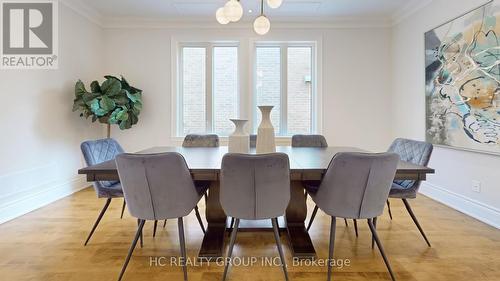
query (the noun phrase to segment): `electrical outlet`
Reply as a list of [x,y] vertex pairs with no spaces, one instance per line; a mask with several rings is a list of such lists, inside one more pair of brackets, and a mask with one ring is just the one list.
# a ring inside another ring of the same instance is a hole
[[479,181],[473,180],[472,183],[472,191],[478,193],[482,192],[481,191],[481,182]]

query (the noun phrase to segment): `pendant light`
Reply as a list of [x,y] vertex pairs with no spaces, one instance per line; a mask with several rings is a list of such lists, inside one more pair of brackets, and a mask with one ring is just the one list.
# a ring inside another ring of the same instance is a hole
[[225,18],[232,22],[236,22],[240,20],[241,19],[243,14],[243,10],[242,6],[239,2],[238,0],[230,0],[225,4],[224,8],[224,12]]
[[281,5],[283,1],[284,0],[267,0],[267,3],[269,7],[275,9],[275,8],[279,8]]
[[219,23],[224,25],[229,23],[230,21],[225,15],[223,6],[216,11],[216,18]]
[[265,0],[261,0],[261,13],[259,17],[255,19],[253,26],[254,26],[254,30],[257,34],[262,35],[264,35],[268,33],[271,25],[269,20],[264,14],[264,5],[263,1]]

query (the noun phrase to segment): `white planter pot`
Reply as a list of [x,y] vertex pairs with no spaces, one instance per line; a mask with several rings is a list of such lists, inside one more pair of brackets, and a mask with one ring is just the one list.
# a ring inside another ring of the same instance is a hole
[[249,135],[244,129],[246,124],[249,120],[239,119],[230,119],[235,125],[235,130],[228,138],[228,151],[231,153],[249,153]]
[[258,128],[257,137],[256,148],[256,152],[260,154],[263,153],[272,153],[276,151],[275,139],[275,135],[274,128],[272,124],[270,115],[272,110],[274,106],[259,106],[262,116],[262,120]]

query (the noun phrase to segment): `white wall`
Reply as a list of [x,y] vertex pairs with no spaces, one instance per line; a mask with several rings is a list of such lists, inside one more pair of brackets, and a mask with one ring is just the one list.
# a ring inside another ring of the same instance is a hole
[[[399,23],[393,29],[392,48],[393,54],[392,85],[393,100],[393,137],[404,137],[425,140],[425,82],[424,49],[424,33],[433,28],[486,2],[482,0],[469,0],[465,1],[447,0],[434,0],[431,4]],[[500,156],[496,156],[437,147],[431,159],[430,166],[436,169],[436,174],[430,177],[422,189],[423,193],[433,198],[492,225],[500,229]],[[482,185],[481,193],[472,192],[472,180],[481,181]]]
[[101,28],[87,20],[64,5],[59,4],[59,70],[0,70],[0,89],[2,105],[0,112],[0,159],[0,223],[30,211],[67,195],[88,185],[82,177],[76,175],[76,170],[82,166],[79,145],[83,139],[96,138],[104,132],[99,126],[89,125],[89,121],[80,119],[77,113],[71,112],[74,95],[74,84],[79,78],[89,83],[93,79],[101,76],[103,34]]
[[[293,41],[314,40],[321,42],[322,92],[323,132],[331,145],[357,146],[372,150],[386,150],[391,140],[391,122],[390,104],[391,100],[390,73],[391,60],[390,53],[390,30],[381,28],[353,28],[293,29],[273,28],[266,37],[256,37],[249,24],[248,28],[161,28],[114,28],[105,30],[105,71],[112,74],[125,76],[129,82],[144,90],[144,109],[141,114],[139,124],[129,131],[121,131],[114,129],[112,134],[130,151],[157,145],[165,145],[175,143],[172,139],[171,111],[172,77],[171,41],[196,40],[202,41],[239,40],[242,54],[247,54],[251,40],[263,40],[272,41],[289,40]],[[248,105],[250,97],[249,82],[251,64],[249,56],[240,56],[241,95]],[[242,117],[250,118],[251,107],[243,110]]]

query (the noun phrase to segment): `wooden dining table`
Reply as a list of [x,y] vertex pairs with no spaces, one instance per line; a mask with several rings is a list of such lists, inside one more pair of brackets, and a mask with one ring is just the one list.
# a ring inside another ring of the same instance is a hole
[[[303,180],[320,180],[327,169],[332,158],[339,152],[368,152],[362,149],[350,147],[307,148],[284,146],[277,146],[276,151],[289,155],[291,182],[291,198],[285,214],[280,223],[280,227],[285,229],[293,256],[297,258],[314,258],[316,254],[313,244],[305,226],[307,211],[306,197],[303,184]],[[140,154],[150,154],[170,152],[177,152],[183,155],[194,179],[199,180],[210,181],[210,186],[206,203],[206,219],[208,224],[198,257],[212,260],[222,257],[226,231],[228,227],[228,221],[219,201],[219,180],[222,158],[229,151],[226,146],[209,148],[165,147],[155,147],[136,152]],[[85,174],[88,182],[119,180],[117,169],[114,159],[99,164],[80,169],[78,174]],[[425,180],[428,174],[433,174],[434,170],[430,168],[413,164],[408,162],[399,161],[395,180]],[[262,222],[250,222],[246,225],[242,222],[240,230],[253,231],[272,230],[270,223]],[[251,149],[250,153],[255,153],[255,149]]]

